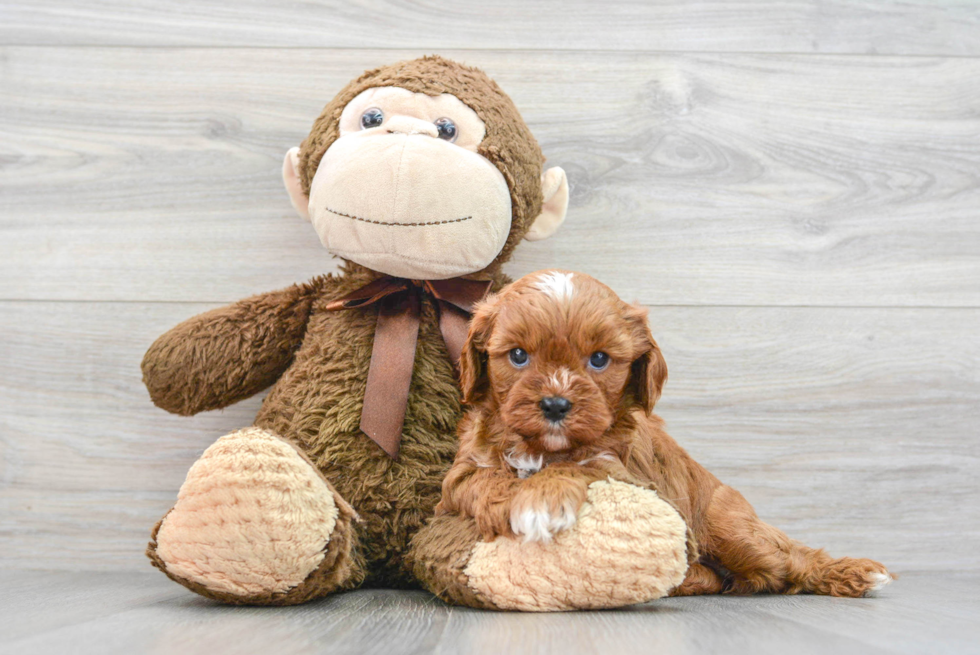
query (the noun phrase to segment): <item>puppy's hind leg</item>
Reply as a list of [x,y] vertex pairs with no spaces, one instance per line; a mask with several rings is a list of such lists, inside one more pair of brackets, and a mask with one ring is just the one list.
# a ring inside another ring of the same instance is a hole
[[715,490],[707,512],[708,538],[704,548],[734,575],[729,592],[747,594],[763,592],[792,594],[803,593],[851,597],[868,595],[891,581],[892,576],[883,565],[870,559],[832,558],[823,550],[810,548],[792,539],[776,528],[761,521],[751,506],[738,491],[723,485]]
[[724,587],[724,581],[714,570],[700,563],[694,563],[689,566],[683,583],[670,592],[670,596],[684,596],[718,594],[722,592]]

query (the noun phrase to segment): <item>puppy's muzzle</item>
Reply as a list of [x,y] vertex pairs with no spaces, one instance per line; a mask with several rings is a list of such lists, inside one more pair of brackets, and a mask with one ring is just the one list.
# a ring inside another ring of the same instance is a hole
[[554,422],[558,422],[565,418],[573,405],[567,398],[556,396],[543,398],[540,402],[539,406],[545,418],[550,421]]

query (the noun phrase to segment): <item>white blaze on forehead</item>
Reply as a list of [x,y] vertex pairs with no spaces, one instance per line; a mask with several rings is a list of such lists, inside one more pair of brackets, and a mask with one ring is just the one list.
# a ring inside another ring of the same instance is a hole
[[574,287],[572,283],[573,273],[563,273],[556,271],[552,271],[543,274],[535,281],[534,286],[537,289],[559,301],[566,301],[571,299],[574,293]]

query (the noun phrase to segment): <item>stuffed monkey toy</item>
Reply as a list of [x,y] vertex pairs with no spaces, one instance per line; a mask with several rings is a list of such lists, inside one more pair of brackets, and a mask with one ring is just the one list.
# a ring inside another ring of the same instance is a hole
[[430,522],[444,475],[454,458],[461,405],[455,370],[472,304],[508,281],[500,270],[520,241],[547,238],[563,223],[568,201],[568,184],[561,168],[543,169],[543,154],[509,97],[481,71],[434,56],[371,70],[347,85],[325,108],[302,145],[287,152],[282,175],[295,210],[311,222],[326,250],[344,260],[339,272],[279,291],[260,294],[186,320],[159,338],[146,353],[141,369],[154,404],[182,416],[224,407],[271,387],[252,426],[221,436],[192,466],[172,508],[155,526],[147,552],[154,565],[173,580],[206,597],[232,604],[289,605],[364,585],[397,588],[424,586],[448,601],[484,608],[542,610],[619,606],[660,597],[682,581],[691,552],[680,515],[653,492],[612,480],[593,490],[576,527],[549,544],[525,544],[507,537],[485,544],[468,518],[442,517]]

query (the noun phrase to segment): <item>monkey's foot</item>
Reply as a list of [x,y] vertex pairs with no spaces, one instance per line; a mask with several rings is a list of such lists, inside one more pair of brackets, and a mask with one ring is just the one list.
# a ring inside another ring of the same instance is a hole
[[153,564],[177,582],[209,598],[236,604],[295,604],[319,597],[349,582],[352,576],[351,549],[353,511],[303,455],[272,432],[252,427],[220,437],[191,468],[179,492],[177,503],[154,528],[147,553]]
[[432,591],[447,601],[488,608],[529,611],[553,611],[618,607],[660,598],[683,581],[688,566],[686,525],[675,509],[652,492],[624,482],[609,480],[592,483],[574,526],[558,533],[550,542],[524,542],[514,537],[499,537],[491,542],[477,541],[475,526],[470,519],[456,516],[439,517],[420,533],[414,544],[415,573]]

